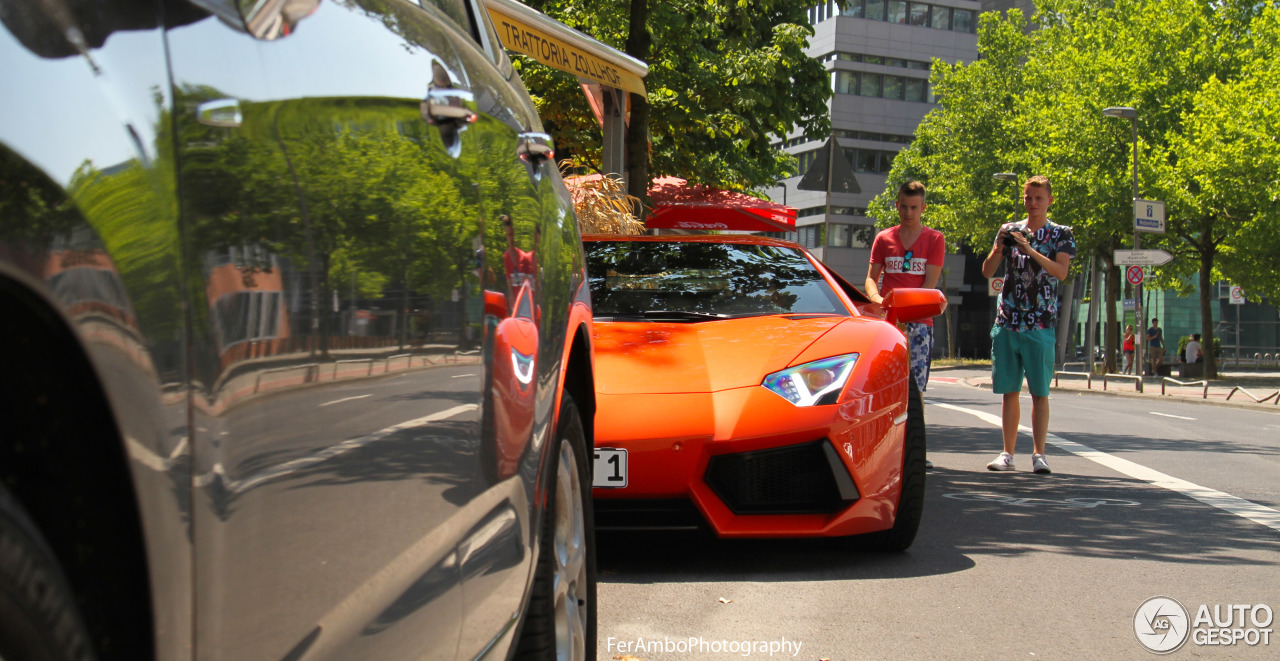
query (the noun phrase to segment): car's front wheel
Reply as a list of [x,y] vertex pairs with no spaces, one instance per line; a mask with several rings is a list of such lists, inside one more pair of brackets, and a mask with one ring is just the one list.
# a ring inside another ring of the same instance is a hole
[[84,623],[77,611],[72,593],[52,553],[20,506],[4,488],[0,485],[0,659],[32,659],[44,661],[85,661],[95,658]]
[[572,399],[566,392],[560,414],[560,425],[556,443],[538,561],[532,593],[515,658],[525,660],[588,661],[596,658],[596,569],[589,455],[581,419]]
[[893,526],[889,529],[868,535],[866,541],[875,549],[886,551],[902,551],[910,547],[916,536],[922,516],[925,494],[925,484],[926,434],[922,396],[916,385],[914,377],[908,376],[909,390],[905,436],[904,441],[902,486]]

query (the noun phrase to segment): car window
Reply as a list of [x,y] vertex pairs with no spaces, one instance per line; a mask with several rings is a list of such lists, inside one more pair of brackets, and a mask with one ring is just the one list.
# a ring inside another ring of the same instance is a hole
[[419,4],[423,6],[433,6],[442,12],[463,30],[469,34],[473,32],[466,5],[464,0],[418,0]]
[[614,241],[587,242],[588,274],[596,317],[631,315],[652,311],[679,311],[735,315],[797,313],[849,315],[848,311],[828,283],[800,250],[778,246],[744,244]]

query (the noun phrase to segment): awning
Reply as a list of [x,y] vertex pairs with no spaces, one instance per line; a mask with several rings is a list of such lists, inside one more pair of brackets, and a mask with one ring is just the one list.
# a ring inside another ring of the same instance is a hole
[[500,40],[507,49],[524,54],[544,64],[567,72],[579,77],[633,93],[645,95],[643,79],[648,73],[647,64],[573,29],[515,0],[489,0],[486,5]]
[[699,230],[775,231],[795,232],[797,209],[744,194],[702,185],[689,185],[685,179],[673,177],[655,179],[648,191],[654,210],[645,223],[648,228]]
[[[663,177],[653,181],[648,192],[652,206],[651,212],[644,225],[649,229],[715,230],[794,232],[797,212],[794,208],[735,192],[703,185],[689,185],[685,179],[674,177]],[[570,189],[585,182],[599,179],[599,174],[566,177],[565,182]]]

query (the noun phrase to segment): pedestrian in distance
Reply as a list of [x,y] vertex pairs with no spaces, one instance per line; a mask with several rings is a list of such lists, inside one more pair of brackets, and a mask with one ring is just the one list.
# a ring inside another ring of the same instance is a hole
[[1124,330],[1122,347],[1123,359],[1123,363],[1122,374],[1131,374],[1134,366],[1133,365],[1135,353],[1135,337],[1134,330],[1132,325],[1126,325]]
[[1201,342],[1201,334],[1195,333],[1188,342],[1185,347],[1185,354],[1184,361],[1187,363],[1199,363],[1203,362],[1203,354]]
[[[923,226],[922,215],[926,208],[926,187],[919,181],[909,181],[899,187],[896,203],[900,224],[880,232],[873,241],[865,285],[866,294],[874,304],[883,303],[883,296],[897,288],[936,288],[945,259],[945,239],[941,231]],[[921,395],[925,392],[929,376],[934,339],[932,318],[905,324],[904,333],[908,340],[911,375]],[[926,467],[931,469],[932,463],[926,460]]]
[[1159,328],[1158,318],[1151,318],[1151,325],[1146,331],[1146,338],[1148,345],[1148,351],[1150,358],[1150,370],[1146,375],[1157,375],[1162,364],[1165,351],[1165,345],[1163,335],[1163,329]]
[[1059,283],[1068,276],[1070,262],[1077,250],[1072,228],[1054,223],[1046,216],[1053,200],[1049,178],[1037,175],[1028,179],[1024,186],[1023,203],[1028,216],[1021,221],[1001,226],[982,266],[983,277],[993,277],[1001,264],[1005,265],[1006,272],[992,333],[992,383],[994,392],[1002,395],[1002,422],[1003,452],[986,467],[994,472],[1015,470],[1014,456],[1020,419],[1019,395],[1025,378],[1032,400],[1033,471],[1044,474],[1051,472],[1045,457],[1049,418],[1049,389],[1054,370]]

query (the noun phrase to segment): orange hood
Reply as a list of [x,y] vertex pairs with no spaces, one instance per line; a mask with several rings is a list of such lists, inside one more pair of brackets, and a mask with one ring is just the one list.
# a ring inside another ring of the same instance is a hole
[[792,360],[820,337],[850,317],[809,317],[766,316],[697,323],[611,322],[597,321],[594,325],[596,377],[596,391],[602,394],[638,394],[703,393],[759,385],[767,374],[786,368]]

